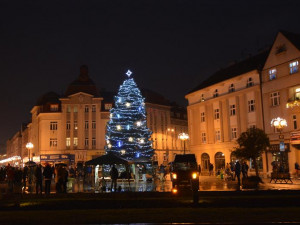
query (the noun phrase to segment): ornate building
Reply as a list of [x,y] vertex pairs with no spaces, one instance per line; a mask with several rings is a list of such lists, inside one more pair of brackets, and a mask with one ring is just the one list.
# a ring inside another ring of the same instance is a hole
[[[90,78],[88,74],[88,68],[81,65],[79,77],[68,86],[64,96],[60,96],[53,92],[47,93],[37,100],[37,104],[32,108],[31,113],[32,117],[30,122],[25,130],[19,132],[7,142],[7,154],[10,156],[21,156],[24,162],[28,161],[28,151],[26,148],[26,142],[32,142],[34,147],[30,152],[30,159],[42,162],[67,162],[73,164],[83,163],[93,158],[104,154],[106,124],[109,119],[109,111],[113,105],[114,92],[99,91],[94,83]],[[162,96],[154,92],[147,90],[141,91],[146,99],[147,122],[149,127],[153,132],[152,136],[155,152],[154,160],[158,163],[166,163],[174,158],[174,154],[183,152],[183,147],[177,137],[179,132],[187,132],[187,120],[185,110],[177,106],[172,106],[169,101]]]

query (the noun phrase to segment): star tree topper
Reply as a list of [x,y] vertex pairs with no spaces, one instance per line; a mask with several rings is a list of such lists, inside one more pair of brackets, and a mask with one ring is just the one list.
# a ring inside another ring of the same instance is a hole
[[129,69],[126,73],[127,76],[130,77],[132,73]]

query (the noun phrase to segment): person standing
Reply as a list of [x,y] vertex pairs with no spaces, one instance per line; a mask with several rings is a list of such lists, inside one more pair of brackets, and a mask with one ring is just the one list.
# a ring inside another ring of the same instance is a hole
[[118,191],[117,190],[117,185],[118,171],[115,167],[115,165],[113,165],[110,172],[111,178],[111,193],[112,191],[113,186],[114,188],[114,192]]
[[23,183],[23,193],[25,193],[26,187],[26,182],[28,174],[28,168],[26,165],[23,169],[22,177]]
[[240,184],[241,186],[240,181],[241,166],[238,160],[235,165],[235,176],[237,177],[238,181],[238,190],[240,190]]
[[42,194],[42,168],[40,164],[36,167],[35,173],[36,189],[36,193],[37,195],[40,191],[40,194]]
[[212,163],[210,163],[209,166],[209,175],[212,176],[213,174],[214,167]]
[[51,166],[47,163],[45,169],[44,167],[43,177],[44,175],[45,185],[45,194],[50,194],[51,184],[52,176],[53,174]]
[[145,165],[142,165],[142,178],[145,183],[147,181],[146,176],[146,169]]
[[63,167],[63,174],[62,172],[63,178],[63,184],[62,182],[63,186],[62,184],[63,188],[63,193],[67,193],[67,186],[68,178],[69,174],[66,168],[67,167]]
[[299,169],[299,165],[297,161],[295,164],[295,165],[296,179],[298,177]]

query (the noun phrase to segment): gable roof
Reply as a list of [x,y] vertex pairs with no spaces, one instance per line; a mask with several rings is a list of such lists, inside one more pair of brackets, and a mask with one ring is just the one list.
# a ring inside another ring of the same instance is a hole
[[300,49],[300,34],[294,33],[288,31],[282,30],[278,31],[283,34],[296,48],[298,48],[299,51]]
[[256,69],[260,71],[263,67],[267,57],[269,53],[269,49],[266,51],[264,51],[257,55],[251,57],[220,70],[216,72],[207,79],[205,80],[189,92],[188,93],[188,94],[215,84],[232,78],[251,71]]

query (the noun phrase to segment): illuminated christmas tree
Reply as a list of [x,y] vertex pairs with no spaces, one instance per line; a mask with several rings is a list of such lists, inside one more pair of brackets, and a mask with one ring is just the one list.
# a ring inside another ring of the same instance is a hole
[[114,106],[110,111],[110,119],[107,125],[106,140],[106,151],[109,153],[113,153],[118,156],[131,160],[142,157],[150,160],[153,155],[152,143],[150,140],[152,132],[147,127],[144,98],[143,98],[139,89],[133,78],[130,77],[132,73],[129,69],[126,74],[128,77],[120,87],[117,96],[115,96],[115,102]]

